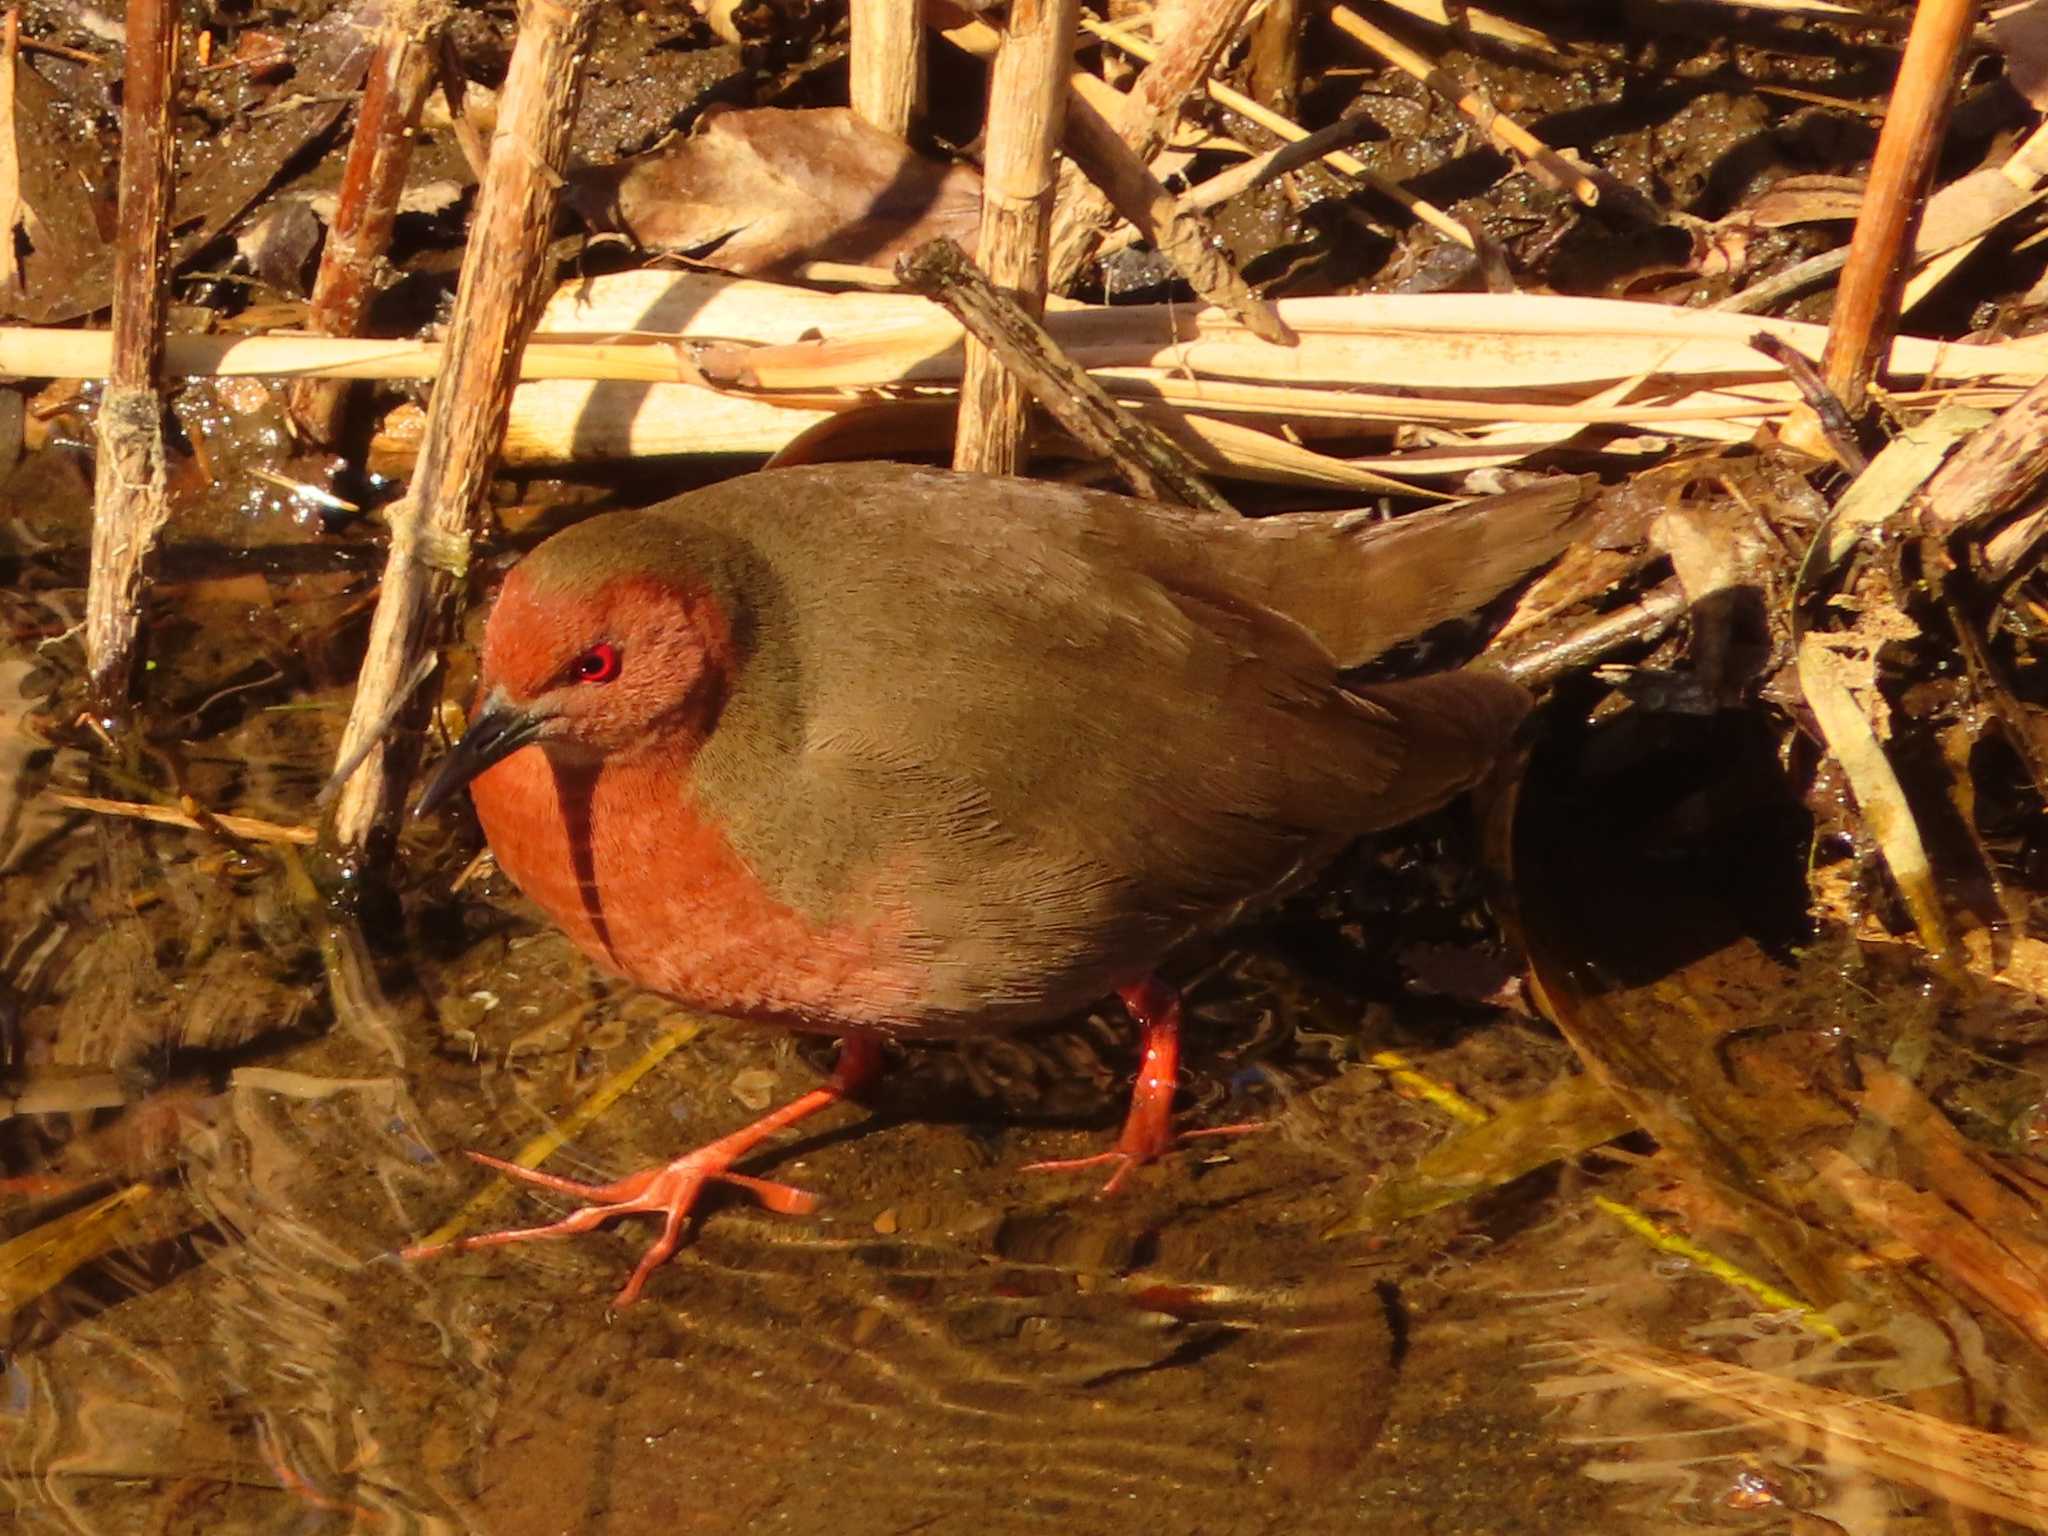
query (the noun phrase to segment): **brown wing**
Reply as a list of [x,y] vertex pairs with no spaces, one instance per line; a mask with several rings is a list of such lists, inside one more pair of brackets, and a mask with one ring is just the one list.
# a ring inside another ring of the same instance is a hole
[[916,472],[895,472],[853,505],[821,505],[847,494],[844,466],[824,477],[784,472],[789,512],[723,525],[753,543],[778,592],[759,594],[755,653],[697,767],[701,789],[732,825],[735,846],[786,899],[819,917],[856,915],[858,906],[908,915],[904,947],[930,977],[921,1014],[904,1027],[949,1032],[1059,1016],[1142,974],[1181,938],[1297,882],[1362,829],[1398,821],[1458,792],[1489,760],[1527,702],[1519,688],[1494,679],[1455,677],[1348,692],[1328,651],[1301,625],[1215,580],[1211,560],[1172,562],[1175,539],[1110,539],[1104,518],[1133,516],[1146,533],[1150,508],[1114,497],[1079,521],[1032,497],[975,509],[956,500],[960,482],[936,476],[918,498]]

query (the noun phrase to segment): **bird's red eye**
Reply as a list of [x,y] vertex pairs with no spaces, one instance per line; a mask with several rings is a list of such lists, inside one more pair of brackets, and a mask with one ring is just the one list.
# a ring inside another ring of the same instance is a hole
[[574,680],[585,683],[602,683],[611,681],[619,674],[620,659],[616,648],[607,643],[600,643],[577,658],[570,666],[569,673]]

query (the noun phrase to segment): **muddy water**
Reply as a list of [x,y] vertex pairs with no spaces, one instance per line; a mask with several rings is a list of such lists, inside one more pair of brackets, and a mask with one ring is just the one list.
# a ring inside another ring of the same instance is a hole
[[[1350,857],[1317,892],[1189,961],[1191,1118],[1269,1121],[1263,1134],[1197,1143],[1104,1201],[1085,1175],[1025,1175],[1023,1163],[1097,1149],[1113,1134],[1131,1067],[1129,1029],[1107,1013],[1033,1040],[902,1052],[868,1105],[837,1110],[748,1165],[825,1197],[817,1215],[790,1219],[720,1196],[635,1308],[609,1307],[652,1229],[631,1219],[591,1237],[402,1263],[394,1251],[430,1234],[554,1220],[571,1202],[509,1187],[459,1154],[514,1151],[630,1079],[546,1164],[566,1176],[604,1179],[664,1159],[817,1082],[821,1054],[676,1011],[599,976],[489,869],[464,879],[477,839],[465,816],[411,831],[399,905],[336,929],[308,899],[299,850],[63,808],[51,788],[201,806],[305,826],[329,762],[370,577],[345,542],[289,571],[186,553],[163,597],[153,689],[162,722],[145,743],[51,747],[67,705],[82,481],[59,463],[29,473],[0,656],[6,1082],[4,1235],[46,1243],[111,1193],[126,1200],[112,1238],[43,1284],[15,1278],[0,1406],[0,1491],[21,1531],[287,1530],[993,1532],[1044,1530],[1506,1532],[1794,1529],[1785,1519],[1848,1518],[1853,1531],[1929,1529],[1926,1499],[1693,1413],[1574,1362],[1567,1343],[1592,1332],[1824,1374],[1828,1349],[1767,1306],[1628,1236],[1589,1196],[1623,1189],[1647,1148],[1630,1141],[1407,1224],[1331,1240],[1324,1233],[1456,1127],[1367,1059],[1387,1047],[1491,1109],[1544,1089],[1572,1069],[1570,1051],[1493,976],[1468,827],[1457,815]],[[1901,1371],[1913,1341],[1886,1340],[1881,1364]]]

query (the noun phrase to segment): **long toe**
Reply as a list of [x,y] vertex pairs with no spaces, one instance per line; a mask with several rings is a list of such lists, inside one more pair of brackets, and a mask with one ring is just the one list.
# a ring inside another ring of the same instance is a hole
[[612,1183],[597,1185],[550,1176],[488,1155],[470,1153],[477,1162],[529,1183],[591,1201],[552,1223],[461,1237],[443,1244],[417,1245],[401,1250],[401,1257],[410,1260],[531,1240],[551,1240],[584,1234],[616,1217],[638,1213],[662,1216],[662,1233],[643,1256],[616,1301],[622,1307],[638,1299],[649,1277],[677,1248],[685,1224],[707,1184],[716,1181],[734,1185],[776,1213],[806,1215],[820,1204],[815,1194],[787,1185],[730,1172],[724,1148],[704,1148],[666,1164],[644,1169]]
[[1103,1196],[1115,1193],[1137,1167],[1156,1160],[1180,1144],[1197,1138],[1241,1135],[1268,1129],[1270,1122],[1242,1122],[1223,1126],[1187,1130],[1155,1137],[1145,1129],[1127,1125],[1116,1148],[1096,1154],[1074,1158],[1036,1161],[1022,1166],[1020,1172],[1066,1172],[1110,1165],[1114,1170],[1100,1192]]

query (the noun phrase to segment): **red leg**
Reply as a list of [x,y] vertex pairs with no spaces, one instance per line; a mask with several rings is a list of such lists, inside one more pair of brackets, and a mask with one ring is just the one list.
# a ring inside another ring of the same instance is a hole
[[805,1214],[817,1207],[816,1197],[800,1189],[731,1172],[732,1165],[774,1134],[858,1091],[880,1071],[880,1041],[863,1033],[843,1038],[835,1068],[826,1085],[800,1097],[747,1126],[667,1164],[643,1170],[608,1184],[589,1184],[539,1172],[474,1152],[468,1154],[477,1162],[534,1185],[574,1195],[590,1203],[551,1224],[460,1238],[446,1244],[409,1247],[400,1254],[408,1260],[534,1239],[565,1237],[587,1232],[615,1216],[632,1213],[662,1214],[665,1226],[616,1299],[621,1307],[637,1300],[649,1276],[677,1247],[685,1220],[706,1184],[721,1181],[745,1190],[767,1208],[783,1214]]
[[1062,1171],[1109,1164],[1115,1169],[1101,1193],[1113,1193],[1135,1167],[1155,1159],[1181,1140],[1203,1136],[1240,1134],[1265,1128],[1259,1121],[1177,1133],[1171,1127],[1171,1107],[1177,1084],[1181,1008],[1178,990],[1154,976],[1118,992],[1141,1031],[1142,1058],[1126,1122],[1115,1148],[1093,1156],[1028,1163],[1022,1171]]

